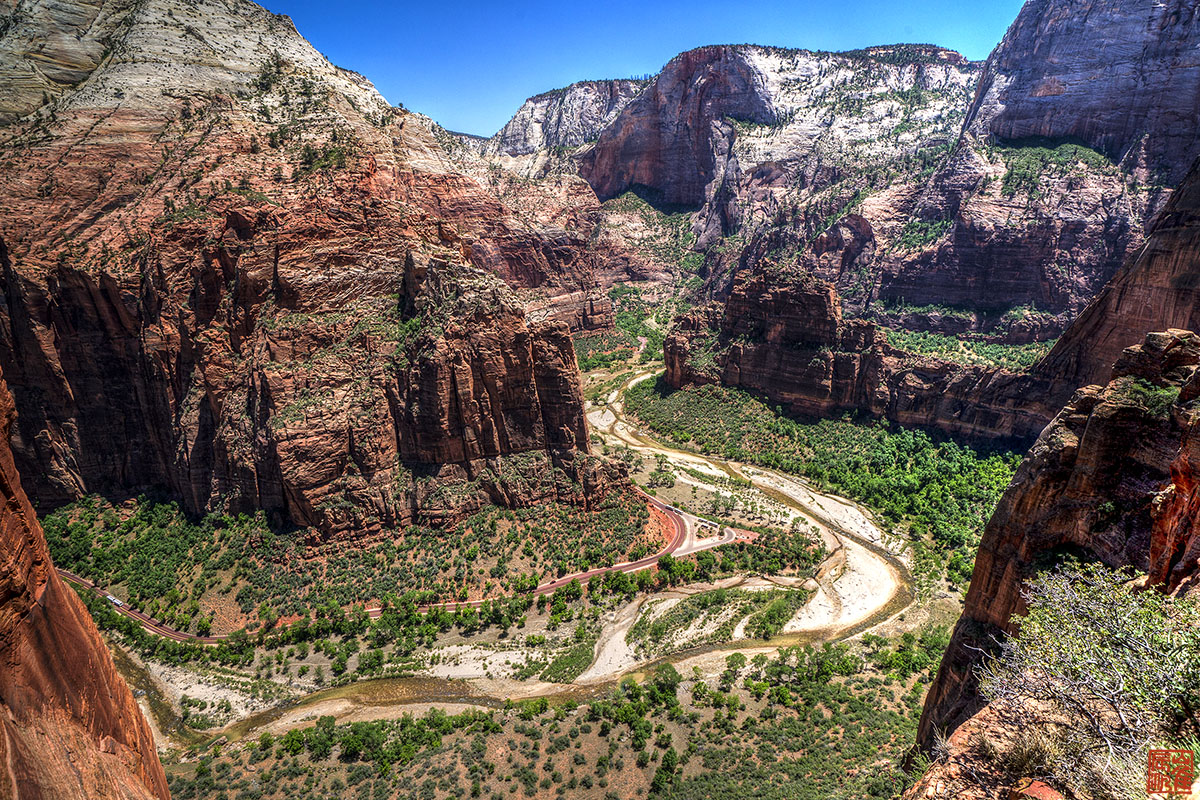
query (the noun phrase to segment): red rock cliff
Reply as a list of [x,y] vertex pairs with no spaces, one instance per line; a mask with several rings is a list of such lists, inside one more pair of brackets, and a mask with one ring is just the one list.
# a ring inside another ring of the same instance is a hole
[[180,498],[189,511],[266,509],[276,522],[315,527],[323,536],[350,536],[463,514],[487,501],[522,505],[555,498],[584,503],[605,485],[609,469],[588,453],[579,377],[565,326],[604,325],[612,310],[599,288],[588,220],[565,217],[550,225],[513,213],[469,172],[451,138],[423,117],[389,106],[363,78],[329,64],[282,18],[246,1],[112,3],[40,6],[14,16],[0,41],[0,75],[17,87],[41,80],[34,55],[52,46],[72,49],[84,78],[17,93],[0,148],[0,199],[10,211],[0,221],[0,359],[21,412],[12,447],[38,501],[58,503],[87,492],[124,493],[159,487]]
[[867,321],[842,319],[840,300],[832,286],[802,271],[765,268],[739,274],[727,302],[696,310],[681,318],[664,343],[668,383],[677,388],[692,383],[719,382],[758,393],[799,415],[818,416],[856,409],[906,425],[938,429],[955,436],[981,440],[1031,441],[1052,413],[1044,401],[1050,383],[1040,376],[955,364],[935,358],[911,356],[888,345],[885,333]]
[[1127,565],[1148,573],[1150,583],[1168,592],[1186,592],[1200,588],[1200,533],[1193,526],[1199,502],[1196,467],[1200,462],[1200,412],[1194,404],[1200,396],[1200,337],[1187,331],[1148,334],[1143,344],[1127,349],[1114,367],[1111,382],[1081,389],[1043,432],[1017,472],[985,529],[962,616],[927,698],[918,739],[928,747],[936,730],[953,730],[981,706],[974,669],[997,638],[1013,631],[1012,617],[1024,611],[1020,591],[1023,578],[1066,554],[1116,567]]
[[1192,170],[1173,194],[1144,246],[1110,282],[1066,332],[1041,365],[1042,372],[1075,386],[1106,381],[1111,366],[1125,348],[1138,343],[1147,332],[1170,327],[1200,331],[1200,165]]
[[127,685],[117,672],[100,634],[79,599],[59,578],[52,565],[43,534],[21,484],[8,444],[15,413],[12,398],[0,377],[0,531],[0,765],[0,797],[6,800],[163,798],[169,796],[150,730]]

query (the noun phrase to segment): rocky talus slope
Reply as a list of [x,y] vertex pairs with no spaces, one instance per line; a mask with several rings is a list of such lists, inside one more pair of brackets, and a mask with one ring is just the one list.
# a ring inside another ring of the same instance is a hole
[[43,533],[25,493],[8,444],[16,412],[11,395],[0,377],[0,538],[0,766],[0,798],[7,800],[128,800],[132,798],[168,798],[166,782],[147,722],[116,668],[96,627],[78,597],[59,578],[52,565]]
[[[0,223],[0,361],[21,411],[12,446],[36,500],[55,504],[87,492],[121,494],[156,488],[180,498],[189,511],[265,509],[276,523],[311,526],[320,536],[350,536],[459,515],[488,502],[523,504],[553,498],[587,503],[610,479],[611,468],[589,454],[579,383],[568,329],[608,324],[612,308],[599,290],[595,249],[588,246],[587,221],[519,216],[461,168],[453,138],[421,116],[388,106],[364,78],[330,65],[282,18],[244,0],[109,0],[95,5],[20,2],[4,17],[0,78],[20,89],[0,134],[0,197],[8,210]],[[37,64],[65,50],[81,72],[52,80]]]
[[1173,330],[1147,335],[1143,343],[1125,350],[1113,369],[1109,383],[1082,388],[1045,429],[1016,474],[984,532],[965,606],[926,702],[919,733],[921,744],[930,746],[936,731],[952,731],[980,707],[975,668],[997,639],[1013,630],[1012,617],[1024,610],[1020,590],[1023,579],[1066,553],[1112,567],[1129,566],[1148,575],[1147,583],[1166,593],[1200,591],[1200,531],[1194,527],[1200,499],[1196,469],[1200,454],[1200,337],[1188,331]]

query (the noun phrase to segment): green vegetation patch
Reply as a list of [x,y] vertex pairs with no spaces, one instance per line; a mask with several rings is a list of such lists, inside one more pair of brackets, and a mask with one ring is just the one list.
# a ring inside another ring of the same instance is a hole
[[412,591],[422,592],[425,602],[467,599],[529,589],[552,577],[643,557],[662,546],[645,528],[649,518],[645,503],[633,493],[612,492],[591,511],[560,503],[544,503],[535,508],[512,510],[488,507],[447,530],[413,526],[353,547],[306,543],[304,532],[271,530],[263,515],[209,515],[193,521],[173,503],[156,503],[143,498],[118,507],[94,496],[57,510],[42,520],[55,564],[104,586],[123,587],[132,605],[180,629],[208,633],[214,607],[231,606],[247,618],[298,615],[329,602],[343,608]]
[[998,657],[982,666],[981,688],[988,699],[1006,701],[1010,716],[1018,717],[1016,741],[990,744],[993,759],[1013,772],[1042,775],[1072,794],[1111,798],[1143,797],[1150,748],[1194,749],[1200,729],[1200,710],[1195,703],[1200,685],[1200,605],[1195,598],[1171,598],[1158,591],[1136,591],[1129,571],[1112,571],[1096,565],[1066,564],[1033,577],[1022,592],[1030,607],[1014,636],[1002,644]]
[[1161,387],[1140,378],[1132,379],[1126,378],[1119,383],[1118,390],[1120,399],[1144,409],[1150,416],[1162,418],[1167,416],[1172,405],[1177,402],[1180,392],[1180,387],[1176,385],[1170,385]]
[[169,759],[166,765],[171,795],[182,800],[246,797],[270,800],[337,796],[373,800],[412,798],[525,798],[555,796],[601,800],[626,797],[693,798],[757,797],[767,800],[825,800],[830,797],[896,797],[914,781],[900,765],[915,732],[927,671],[903,681],[879,675],[869,662],[845,644],[783,649],[774,658],[731,653],[720,676],[709,683],[696,674],[685,676],[669,663],[656,668],[641,684],[629,678],[617,688],[589,702],[535,698],[490,711],[448,715],[437,710],[396,720],[342,724],[328,716],[305,728],[214,747],[196,757]]
[[641,382],[626,393],[626,407],[663,438],[732,460],[762,465],[805,477],[823,489],[835,491],[864,503],[892,525],[905,524],[917,538],[927,535],[948,549],[975,548],[983,527],[1021,460],[1015,453],[985,453],[951,442],[936,442],[925,433],[875,421],[860,421],[849,418],[804,422],[789,417],[745,391],[713,385],[672,390],[661,380]]
[[1005,368],[1014,371],[1026,371],[1052,349],[1057,339],[1016,345],[992,343],[960,338],[950,335],[924,331],[911,331],[899,329],[885,329],[888,340],[894,347],[914,354],[935,356],[966,365],[981,365]]
[[897,243],[900,248],[907,251],[920,250],[939,240],[948,233],[953,224],[951,219],[935,220],[909,219],[902,230]]
[[1041,196],[1041,183],[1047,175],[1065,175],[1079,168],[1092,171],[1111,172],[1116,168],[1107,156],[1084,145],[1069,142],[1057,144],[1038,141],[1026,144],[1016,143],[996,148],[996,151],[1006,164],[1007,170],[1003,178],[1001,191],[1004,196],[1011,197],[1021,194],[1035,200]]

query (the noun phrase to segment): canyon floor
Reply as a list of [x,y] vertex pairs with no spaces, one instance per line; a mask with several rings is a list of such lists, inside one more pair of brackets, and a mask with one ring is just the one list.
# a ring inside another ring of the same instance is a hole
[[[731,478],[738,481],[740,519],[746,523],[801,526],[824,545],[825,555],[812,577],[734,575],[710,582],[693,582],[607,605],[595,621],[594,642],[586,667],[570,682],[550,682],[523,673],[522,668],[545,657],[544,637],[551,636],[545,616],[533,615],[521,634],[510,639],[488,636],[444,636],[402,675],[319,689],[290,675],[266,680],[232,670],[157,665],[134,658],[121,659],[143,688],[141,703],[154,719],[160,748],[165,750],[192,743],[198,737],[170,717],[190,705],[226,708],[222,724],[200,735],[239,740],[311,725],[321,716],[331,716],[340,723],[420,715],[435,706],[454,714],[465,708],[496,708],[508,701],[541,698],[559,702],[601,697],[627,676],[642,677],[667,661],[683,674],[717,678],[733,651],[752,657],[777,654],[781,648],[844,641],[868,631],[898,632],[917,629],[954,612],[916,605],[909,563],[901,542],[890,540],[871,513],[853,502],[819,491],[800,479],[771,470],[731,462],[674,448],[659,442],[625,414],[621,395],[629,388],[660,373],[652,366],[639,370],[589,407],[590,430],[609,448],[627,447],[649,460],[665,459],[677,473],[672,488],[649,489],[665,504],[720,494]],[[807,590],[811,595],[769,642],[753,639],[743,617],[728,636],[714,638],[722,617],[705,618],[656,642],[634,641],[634,627],[664,616],[685,599],[720,590],[747,592]],[[687,536],[674,554],[681,556],[733,540],[734,529],[723,528],[671,505],[686,525]],[[330,662],[314,653],[314,664]]]

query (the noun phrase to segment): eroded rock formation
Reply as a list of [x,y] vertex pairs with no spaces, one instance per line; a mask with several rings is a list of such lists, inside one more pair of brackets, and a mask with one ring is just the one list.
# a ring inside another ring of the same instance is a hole
[[1193,9],[1179,3],[1030,1],[983,69],[948,51],[912,45],[835,54],[734,46],[699,48],[676,57],[578,157],[579,170],[602,199],[635,189],[657,202],[692,207],[698,250],[734,233],[740,238],[735,259],[709,254],[709,292],[724,297],[733,271],[776,259],[800,262],[837,287],[849,313],[896,325],[955,333],[970,329],[1016,343],[1051,338],[1061,332],[1141,244],[1149,224],[1200,149],[1194,136],[1200,47]]
[[542,93],[528,99],[505,126],[482,146],[484,154],[522,156],[539,151],[578,147],[597,138],[600,133],[645,86],[646,81],[630,79],[578,82],[564,88]]
[[1106,381],[1110,367],[1125,348],[1137,343],[1148,331],[1170,327],[1192,330],[1200,330],[1200,166],[1192,170],[1172,196],[1143,248],[1110,282],[1067,331],[1041,365],[1041,370],[1072,386]]
[[1143,344],[1128,348],[1114,366],[1110,383],[1082,388],[1045,429],[1018,470],[984,532],[964,610],[926,702],[918,737],[927,747],[937,730],[953,730],[980,707],[975,668],[999,638],[1013,630],[1013,616],[1022,613],[1021,582],[1036,570],[1052,565],[1056,557],[1069,554],[1112,567],[1130,566],[1149,575],[1149,584],[1168,592],[1189,592],[1200,588],[1200,532],[1193,527],[1198,498],[1196,466],[1200,461],[1200,350],[1200,338],[1187,330],[1148,334]]
[[1196,130],[1200,122],[1200,10],[1186,0],[1088,0],[1084,2],[1029,0],[988,62],[966,125],[975,136],[1009,142],[1032,139],[1073,140],[1105,153],[1144,183],[1178,185],[1198,153]]
[[835,288],[804,271],[760,269],[738,275],[728,301],[692,311],[679,320],[664,344],[668,383],[677,388],[690,384],[715,382],[748,389],[802,416],[825,416],[855,409],[905,425],[937,429],[956,436],[979,440],[1029,441],[1037,435],[1052,412],[1044,399],[1051,383],[1043,377],[980,366],[965,366],[936,358],[912,356],[889,345],[884,331],[869,321],[844,319]]
[[[998,317],[1011,308],[1037,309],[1036,316],[1054,315],[1060,330],[1137,250],[1152,219],[1200,152],[1195,131],[1200,108],[1200,27],[1195,24],[1196,8],[1185,2],[1030,0],[988,60],[958,146],[915,203],[915,218],[945,227],[946,236],[917,256],[886,264],[877,296],[886,303],[940,304],[979,310]],[[1043,326],[1043,338],[1054,331]]]
[[54,504],[88,492],[124,493],[159,487],[182,499],[189,511],[266,509],[276,522],[314,527],[323,536],[350,536],[460,514],[488,501],[519,505],[554,497],[583,503],[604,485],[609,468],[588,454],[581,393],[566,325],[581,329],[611,322],[611,305],[601,292],[588,215],[516,215],[487,187],[468,175],[470,157],[428,119],[389,106],[363,77],[331,66],[282,18],[244,0],[109,2],[72,13],[45,4],[17,3],[0,44],[10,76],[30,69],[48,45],[105,43],[81,82],[20,96],[19,118],[0,130],[0,197],[8,211],[0,222],[0,358],[21,411],[13,448],[38,500]]
[[82,800],[127,800],[131,798],[168,798],[165,776],[157,756],[151,732],[127,685],[120,677],[93,621],[75,593],[65,585],[54,570],[43,533],[24,491],[8,443],[16,412],[11,395],[0,376],[0,550],[0,765],[0,797],[9,800],[77,799]]

